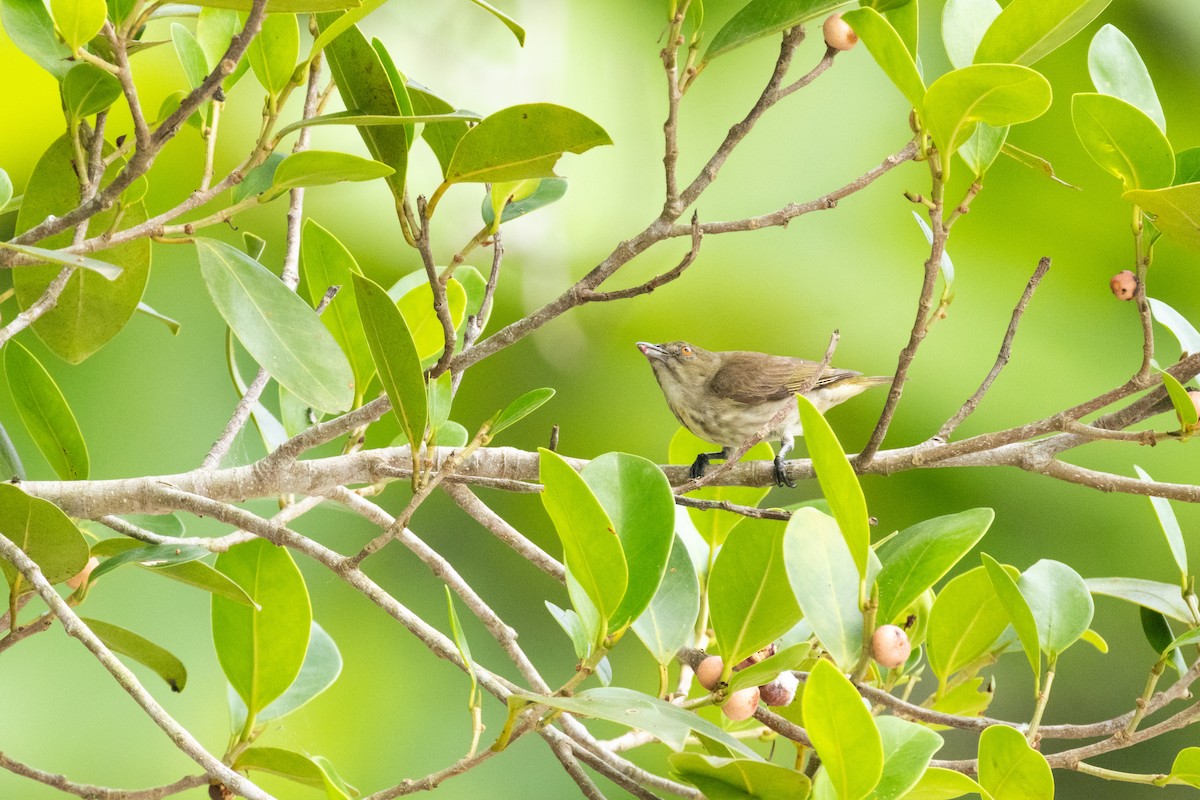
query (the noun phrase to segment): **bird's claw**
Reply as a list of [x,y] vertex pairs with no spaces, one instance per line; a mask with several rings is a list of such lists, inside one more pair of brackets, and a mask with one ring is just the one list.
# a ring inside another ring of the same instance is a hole
[[774,468],[773,473],[777,485],[781,487],[795,488],[797,483],[787,477],[784,467],[784,462],[781,456],[776,456],[774,460]]
[[691,479],[698,479],[702,477],[709,463],[709,455],[705,453],[701,453],[696,458],[689,470],[689,475]]

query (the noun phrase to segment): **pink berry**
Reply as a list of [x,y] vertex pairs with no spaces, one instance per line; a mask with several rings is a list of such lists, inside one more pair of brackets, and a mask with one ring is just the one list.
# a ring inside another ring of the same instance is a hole
[[99,564],[99,560],[92,556],[80,572],[65,582],[73,590],[77,590],[86,583],[91,573]]
[[872,639],[872,655],[876,662],[885,668],[892,669],[902,666],[908,659],[911,653],[911,644],[905,631],[897,625],[882,625],[875,630]]
[[1198,415],[1200,415],[1200,391],[1193,390],[1188,392],[1188,394],[1196,410]]
[[848,51],[858,43],[859,38],[850,25],[842,19],[842,14],[836,13],[829,16],[823,24],[823,32],[825,41],[828,46],[839,51]]
[[696,677],[701,686],[710,691],[715,690],[719,682],[724,669],[722,657],[713,655],[715,656],[708,656],[699,663],[695,671]]
[[752,717],[757,709],[760,701],[760,691],[758,687],[748,687],[732,693],[721,707],[722,711],[729,720],[736,721],[741,721]]
[[1136,275],[1130,270],[1124,270],[1114,275],[1110,281],[1110,287],[1112,292],[1118,299],[1126,301],[1131,300],[1135,295],[1138,285],[1138,280]]
[[769,683],[759,687],[761,699],[766,705],[776,707],[790,705],[793,701],[800,681],[793,672],[788,671],[782,673]]

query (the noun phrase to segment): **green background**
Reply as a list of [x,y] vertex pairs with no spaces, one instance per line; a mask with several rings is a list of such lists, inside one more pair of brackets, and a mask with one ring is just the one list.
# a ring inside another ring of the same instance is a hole
[[[912,323],[927,246],[901,193],[928,187],[925,165],[906,164],[832,210],[801,217],[784,228],[706,238],[699,258],[683,279],[635,300],[584,307],[552,323],[468,372],[452,417],[471,428],[528,388],[554,386],[555,400],[496,442],[532,450],[560,425],[560,452],[586,458],[616,449],[663,461],[675,424],[634,341],[684,338],[711,349],[752,349],[818,358],[834,328],[842,332],[834,364],[873,374],[890,374]],[[1069,95],[1092,89],[1086,70],[1087,41],[1102,22],[1113,22],[1135,42],[1156,81],[1175,150],[1200,144],[1200,5],[1174,0],[1117,1],[1080,36],[1037,65],[1055,85],[1055,103],[1045,117],[1015,130],[1011,142],[1048,158],[1073,190],[1002,157],[949,243],[958,276],[949,317],[933,326],[911,373],[885,448],[912,445],[934,434],[989,370],[1014,305],[1041,255],[1055,260],[1019,331],[1011,362],[960,437],[1040,418],[1121,383],[1138,367],[1142,344],[1135,308],[1110,296],[1108,277],[1132,265],[1129,205],[1078,145],[1070,125]],[[550,101],[573,107],[603,124],[616,144],[559,162],[571,186],[563,201],[504,227],[506,259],[491,331],[543,305],[652,219],[661,206],[664,87],[659,51],[666,18],[660,2],[502,2],[529,32],[525,49],[490,16],[465,1],[434,4],[392,0],[363,27],[386,42],[400,69],[456,104],[486,114],[519,102]],[[184,324],[177,338],[143,316],[78,368],[56,360],[27,332],[21,336],[60,381],[89,443],[93,479],[160,474],[195,469],[224,424],[236,399],[224,365],[222,325],[200,281],[194,248],[156,245],[147,302]],[[339,644],[347,664],[338,684],[306,708],[274,725],[262,741],[325,756],[366,793],[440,769],[463,754],[469,742],[466,676],[437,659],[373,605],[319,568],[298,558],[313,597],[314,615]],[[1042,557],[1065,561],[1087,578],[1121,574],[1171,582],[1171,558],[1145,498],[1111,496],[1005,468],[927,470],[862,480],[878,535],[936,515],[991,505],[998,516],[981,549],[1022,569]],[[134,789],[197,772],[86,652],[55,627],[0,657],[0,750],[21,761],[86,782]],[[838,58],[831,72],[766,115],[697,206],[702,221],[752,216],[820,196],[864,172],[908,141],[908,106],[861,46]],[[211,645],[208,595],[126,569],[94,589],[86,614],[122,624],[172,649],[191,669],[187,690],[177,697],[141,667],[134,667],[172,714],[217,753],[228,737],[224,682]],[[435,496],[415,517],[412,528],[447,557],[509,623],[551,684],[566,679],[574,664],[570,645],[542,604],[567,604],[564,589],[508,552],[446,499]],[[1113,645],[1108,656],[1078,645],[1062,659],[1045,723],[1101,720],[1130,710],[1154,657],[1131,606],[1100,598],[1093,626]],[[686,97],[681,114],[681,180],[689,180],[757,96],[778,51],[773,38],[714,60]],[[383,182],[309,189],[305,211],[345,242],[373,278],[387,282],[420,267],[415,252],[404,245]],[[63,130],[55,81],[0,35],[7,113],[0,125],[0,162],[20,192],[39,155]],[[437,789],[440,797],[559,797],[578,792],[542,742],[527,736],[502,755]],[[366,564],[370,575],[426,620],[448,632],[442,585],[395,544]],[[1135,461],[1161,480],[1197,482],[1194,449],[1169,442],[1149,451],[1127,444],[1094,444],[1066,456],[1074,462],[1130,475]],[[153,212],[180,202],[199,180],[203,143],[186,127],[154,166],[147,203]],[[1148,293],[1200,322],[1196,254],[1164,240],[1157,248]],[[217,169],[233,167],[258,129],[261,95],[251,75],[232,91],[222,120]],[[435,253],[446,261],[478,227],[479,188],[465,184],[447,193],[434,224]],[[143,103],[150,112],[186,81],[169,44],[135,57]],[[322,507],[294,527],[345,553],[361,547],[372,531],[347,513]],[[557,540],[537,498],[482,491],[483,498],[542,546],[557,553]],[[1121,771],[1166,772],[1174,751],[1197,740],[1192,729],[1095,761]],[[995,717],[1027,719],[1033,704],[1028,668],[1018,654],[998,666]],[[832,411],[831,421],[849,452],[864,444],[885,395],[877,390]],[[281,201],[235,219],[235,226],[269,241],[263,263],[279,269],[286,207]],[[1117,798],[1184,794],[1057,773],[1059,797]],[[658,679],[651,661],[632,639],[613,658],[618,681],[653,692]],[[613,285],[630,285],[676,264],[687,245],[676,239],[632,263]],[[927,77],[949,68],[937,34],[941,3],[922,3],[922,63]],[[22,431],[7,391],[0,391],[0,415],[36,480],[53,477]],[[516,679],[485,631],[461,612],[476,659]],[[438,182],[436,161],[418,144],[409,188],[429,195]],[[59,797],[46,787],[0,772],[0,798]],[[366,153],[353,131],[314,130],[314,147]],[[816,27],[795,58],[796,77],[818,61],[825,49]],[[1194,558],[1200,513],[1176,504]],[[317,797],[317,792],[267,778],[261,784],[281,797]],[[253,436],[244,436],[227,460],[243,464],[262,453]],[[503,709],[487,698],[485,744],[500,731]],[[741,4],[708,1],[712,32]],[[940,757],[968,756],[975,740],[951,736]],[[780,504],[815,496],[815,482],[767,498]],[[661,769],[666,749],[655,745],[632,756]],[[1174,339],[1158,328],[1162,364],[1179,353]],[[398,484],[380,502],[395,513],[408,496]],[[224,532],[217,525],[189,518],[189,532]],[[109,136],[130,130],[128,118],[114,113]],[[158,22],[144,38],[165,39],[168,23]],[[950,197],[966,188],[958,174]]]

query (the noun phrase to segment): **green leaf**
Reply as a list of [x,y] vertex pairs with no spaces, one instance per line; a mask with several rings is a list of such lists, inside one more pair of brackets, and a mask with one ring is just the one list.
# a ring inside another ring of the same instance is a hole
[[958,149],[958,154],[977,177],[984,175],[1004,148],[1009,130],[1008,126],[997,128],[981,122],[977,124],[975,129],[970,138]]
[[[11,483],[0,483],[0,532],[37,564],[46,580],[52,584],[60,583],[76,575],[83,570],[89,558],[88,545],[80,531],[58,507],[42,499],[33,497]],[[32,590],[15,566],[1,557],[0,568],[10,588],[10,596],[16,596]]]
[[168,328],[173,335],[178,335],[181,329],[182,325],[175,319],[165,315],[145,303],[139,302],[136,311],[154,320],[160,322]]
[[1126,191],[1121,197],[1152,215],[1154,224],[1161,232],[1195,249],[1200,248],[1200,181],[1162,189]]
[[1168,372],[1163,371],[1161,375],[1164,386],[1173,406],[1182,429],[1186,434],[1190,433],[1195,429],[1198,419],[1196,407],[1188,392],[1178,380]]
[[733,666],[783,635],[800,620],[800,611],[789,583],[789,573],[784,562],[784,535],[790,525],[774,520],[750,519],[740,527],[738,535],[727,540],[717,556],[708,583],[711,623],[725,663],[725,675],[731,674]]
[[975,54],[974,63],[1013,63],[1029,66],[1070,40],[1106,8],[1111,0],[1012,0],[987,30]]
[[[589,654],[591,647],[589,634],[578,614],[572,609],[563,609],[547,600],[545,604],[550,613],[571,639],[576,657],[581,660]],[[670,660],[674,657],[675,651],[671,651]],[[571,580],[569,574],[567,580]]]
[[3,209],[13,197],[13,186],[10,178],[6,171],[0,168],[0,209]]
[[371,128],[378,127],[394,127],[413,128],[417,124],[431,124],[438,128],[457,122],[466,127],[465,122],[482,120],[481,114],[467,110],[456,110],[448,106],[449,110],[443,114],[381,115],[361,114],[355,111],[342,111],[299,120],[280,129],[276,135],[280,137],[304,128],[326,126],[352,125]]
[[662,471],[648,459],[624,453],[607,453],[591,460],[579,474],[593,492],[615,527],[627,565],[628,584],[621,602],[610,618],[610,628],[614,631],[624,628],[641,615],[649,605],[663,578],[674,537],[674,499],[670,485]]
[[1193,624],[1190,610],[1182,598],[1181,590],[1179,585],[1126,577],[1086,579],[1085,583],[1091,593],[1115,597],[1161,613],[1187,624]]
[[524,46],[526,33],[522,26],[510,17],[484,0],[470,0],[476,5],[486,10],[507,27],[513,34],[516,38],[520,46]]
[[248,748],[239,754],[233,765],[234,769],[241,771],[256,771],[270,773],[309,787],[325,791],[328,800],[348,800],[357,793],[352,794],[346,791],[340,779],[335,775],[329,774],[326,767],[315,759],[295,752],[278,748],[257,746]]
[[878,619],[885,623],[893,622],[927,589],[933,586],[979,542],[994,520],[994,511],[989,508],[977,508],[956,514],[938,517],[917,523],[884,542],[876,552],[883,565],[877,580],[879,591]]
[[1035,694],[1040,691],[1041,660],[1040,652],[1041,643],[1037,622],[1029,604],[1021,593],[1017,583],[995,559],[985,553],[980,556],[998,598],[1004,607],[1017,634],[1031,668],[1035,684]]
[[1085,150],[1099,166],[1122,181],[1124,190],[1155,189],[1170,186],[1175,171],[1174,158],[1170,143],[1152,119],[1139,109],[1121,99],[1103,94],[1079,93],[1072,97],[1072,117],[1077,135]]
[[1094,605],[1086,583],[1072,568],[1059,562],[1043,558],[1023,572],[1017,584],[1037,622],[1038,635],[1042,648],[1052,660],[1080,638],[1090,625],[1094,614]]
[[[377,38],[372,38],[371,43],[372,48],[376,53],[391,85],[401,115],[410,117],[414,115],[411,99],[408,94],[404,77],[396,67],[390,54],[383,43]],[[416,126],[413,122],[404,125],[405,140],[406,148],[411,149],[416,137]]]
[[567,189],[567,181],[562,178],[545,178],[495,184],[481,206],[481,214],[484,224],[490,227],[495,225],[497,206],[502,207],[500,218],[502,223],[508,222],[552,203],[564,196]]
[[[268,452],[274,451],[288,439],[287,433],[279,419],[258,400],[251,406],[251,418],[260,434],[265,447]],[[239,400],[246,395],[248,388],[237,363],[237,354],[232,330],[227,328],[225,337],[227,366]]]
[[311,406],[329,414],[347,410],[352,403],[354,392],[352,371],[336,342],[322,325],[312,309],[267,269],[233,246],[213,239],[195,238],[202,276],[216,308],[247,351],[274,378]]
[[1177,185],[1188,183],[1200,182],[1200,146],[1181,150],[1175,154],[1176,164],[1176,173],[1172,184]]
[[509,107],[486,117],[460,140],[449,165],[445,179],[446,183],[465,182],[497,182],[532,178],[555,177],[553,166],[564,153],[582,153],[596,146],[613,144],[608,134],[596,123],[579,112],[546,102]]
[[37,258],[45,262],[89,270],[109,281],[115,280],[124,272],[121,267],[105,262],[79,255],[28,245],[23,245],[6,242],[0,242],[0,248],[21,253],[28,256]]
[[884,756],[880,732],[853,684],[829,661],[819,660],[810,673],[802,697],[803,716],[809,736],[836,791],[838,800],[860,800],[867,797],[878,784],[882,775]]
[[[391,82],[378,54],[354,23],[371,10],[381,5],[382,0],[372,0],[365,5],[342,15],[321,14],[316,17],[320,32],[311,52],[314,56],[324,47],[331,71],[346,107],[361,115],[396,117],[402,113]],[[385,180],[397,204],[403,198],[407,170],[409,141],[403,126],[374,127],[360,124],[358,130],[368,151],[375,160],[392,168]],[[323,40],[328,36],[335,36],[326,44]],[[345,25],[345,31],[337,33]]]
[[804,430],[805,439],[822,492],[828,502],[857,568],[860,580],[866,579],[870,545],[870,530],[866,502],[859,482],[840,443],[825,418],[805,395],[797,395],[800,420]]
[[102,29],[107,13],[107,6],[104,0],[50,0],[50,6],[56,27],[69,48],[73,52],[94,38]]
[[453,594],[449,586],[445,586],[449,621],[456,648],[465,665],[471,684],[468,703],[468,707],[475,708],[480,704],[481,695],[476,674],[474,661],[461,623],[454,605]]
[[545,486],[540,496],[562,542],[566,566],[599,614],[600,630],[596,645],[609,633],[608,622],[612,620],[627,590],[629,575],[626,557],[612,521],[587,483],[560,455],[540,447],[540,481]]
[[250,171],[242,182],[234,186],[231,195],[234,203],[238,203],[251,196],[263,194],[273,185],[275,172],[285,156],[276,152],[268,156],[264,162]]
[[361,272],[353,256],[335,236],[310,218],[305,221],[302,232],[301,253],[302,274],[311,304],[315,307],[331,287],[339,285],[340,289],[321,315],[321,322],[331,334],[344,353],[352,371],[356,396],[362,396],[375,372],[357,303],[352,276]]
[[159,545],[145,545],[124,550],[105,559],[93,569],[89,577],[89,583],[94,582],[107,573],[123,565],[135,563],[145,567],[157,568],[190,562],[205,557],[209,552],[206,548],[199,546]]
[[756,760],[707,756],[692,752],[672,753],[668,758],[674,772],[682,779],[696,786],[711,800],[742,798],[756,798],[760,800],[793,800],[808,797],[812,784],[805,775],[785,766]]
[[[447,175],[451,160],[459,142],[469,129],[466,121],[449,121],[441,124],[426,125],[421,135],[436,156],[442,171],[443,177]],[[419,115],[449,115],[455,113],[454,107],[439,97],[422,88],[415,86],[410,82],[407,87],[414,112]]]
[[914,788],[904,796],[904,800],[952,800],[967,794],[977,793],[986,798],[984,791],[974,780],[960,772],[943,768],[931,767],[926,770]]
[[[743,522],[747,517],[730,511],[690,508],[686,511],[700,535],[711,548],[715,548],[724,542],[732,529]],[[688,496],[698,499],[754,507],[770,492],[769,488],[721,486],[717,487],[708,487],[689,493]],[[673,436],[668,447],[668,460],[674,464],[691,464],[697,453],[704,452],[708,453],[720,451],[721,446],[703,441],[685,428],[680,427]],[[773,450],[768,442],[759,442],[745,455],[744,460],[770,460],[773,456]]]
[[1177,339],[1183,354],[1200,353],[1200,332],[1182,315],[1172,307],[1161,301],[1153,298],[1147,298],[1155,321],[1167,328]]
[[60,41],[55,32],[54,24],[42,0],[0,0],[0,19],[8,36],[19,50],[60,81],[73,65],[70,49]]
[[424,436],[428,415],[426,385],[418,353],[408,326],[400,312],[385,291],[369,279],[354,272],[352,276],[355,297],[366,338],[382,385],[391,402],[392,408],[402,430],[416,451]]
[[1000,127],[1029,121],[1040,116],[1049,108],[1052,94],[1049,82],[1040,74],[1026,67],[1004,64],[977,64],[945,73],[930,86],[923,104],[922,119],[938,147],[943,163],[948,165],[950,156],[970,138],[978,122]]
[[206,563],[199,561],[193,561],[187,563],[157,568],[152,571],[156,574],[161,575],[240,604],[253,607],[255,602],[242,587]]
[[235,546],[218,556],[216,566],[220,571],[243,587],[259,607],[259,611],[215,594],[212,599],[213,636],[219,662],[229,682],[254,716],[283,694],[299,674],[309,644],[312,615],[309,597],[303,578],[286,548],[278,547],[262,538]]
[[[1180,526],[1169,501],[1165,498],[1152,496],[1147,496],[1150,502],[1162,529],[1173,558],[1181,573],[1181,581],[1186,584],[1189,573],[1186,546]],[[1154,479],[1139,466],[1133,465],[1140,480],[1150,482]],[[1185,401],[1192,417],[1190,424],[1195,425],[1196,412],[1185,392]]]
[[633,622],[632,628],[645,645],[657,663],[663,666],[670,664],[679,650],[691,641],[700,607],[700,592],[694,564],[682,540],[676,535],[673,540],[664,575],[657,591],[645,612]]
[[[268,0],[266,7],[267,13],[285,13],[289,14],[304,13],[314,13],[338,11],[346,9],[358,9],[361,4],[359,0]],[[228,9],[249,13],[252,9],[252,0],[200,0],[196,5],[213,8]]]
[[943,745],[943,738],[935,732],[921,725],[891,716],[879,716],[876,720],[883,748],[884,758],[882,774],[873,796],[877,800],[894,800],[908,796],[907,792],[915,786],[926,769],[931,758]]
[[1174,646],[1175,637],[1165,616],[1158,612],[1142,607],[1139,611],[1139,618],[1145,638],[1152,648],[1163,656],[1177,671],[1181,675],[1187,671],[1187,665],[1181,653]]
[[[443,353],[446,343],[443,326],[434,308],[433,291],[422,270],[409,274],[416,285],[404,292],[397,304],[412,335],[416,350],[422,362],[439,357]],[[446,285],[446,302],[453,326],[457,328],[464,318],[466,303],[465,291],[459,282],[451,278]],[[399,288],[398,284],[389,291],[389,296]]]
[[[55,307],[33,322],[33,330],[52,352],[70,363],[80,363],[119,332],[135,312],[149,277],[151,258],[150,239],[140,239],[90,254],[93,260],[122,268],[121,276],[111,281],[91,269],[77,271],[70,277]],[[55,141],[39,160],[29,180],[16,224],[16,233],[23,232],[39,224],[50,215],[61,216],[80,204],[79,182],[73,166],[74,152],[70,139],[65,136]],[[12,273],[19,306],[24,310],[37,302],[63,269],[58,263],[20,268]],[[88,224],[88,236],[100,235],[118,224],[127,229],[147,221],[147,212],[142,201],[132,203],[118,202],[111,208],[93,215]],[[70,229],[42,240],[39,246],[52,250],[70,246],[75,230]],[[116,158],[105,173],[104,184],[110,182],[125,165],[124,159]],[[105,144],[104,157],[112,156],[112,147]]]
[[[285,692],[260,711],[255,721],[259,724],[281,718],[305,705],[330,687],[340,675],[344,663],[335,642],[317,622],[312,621],[310,635],[305,655],[298,674]],[[236,692],[230,691],[231,719],[234,730],[240,730],[246,719],[246,707],[241,698]]]
[[[830,517],[813,508],[802,508],[795,512],[787,524],[784,542],[784,556],[791,587],[805,619],[836,664],[850,670],[859,659],[863,640],[863,616],[859,604],[859,573],[836,522]],[[878,568],[873,556],[867,582],[872,581]]]
[[1003,9],[996,0],[947,0],[942,13],[942,35],[944,46],[953,68],[961,68],[971,64],[979,44],[988,28]]
[[[896,31],[911,55],[916,59],[918,52],[919,30],[920,26],[919,11],[919,3],[915,0],[903,0],[899,3],[882,10],[884,16]],[[877,3],[876,10],[881,10]]]
[[1200,788],[1200,747],[1188,747],[1180,751],[1175,758],[1166,784],[1182,784]]
[[826,13],[843,4],[846,0],[752,0],[744,6],[714,35],[700,62],[701,67],[717,57],[761,38],[769,36]]
[[[242,28],[242,24],[236,11],[228,8],[202,7],[197,19],[195,35],[208,64],[218,64],[229,48],[233,37],[239,34]],[[233,71],[223,82],[224,91],[230,90],[249,69],[249,62],[244,54]],[[268,2],[268,8],[277,4],[274,2]]]
[[992,800],[1051,800],[1054,796],[1054,782],[1051,770],[1042,754],[1031,748],[1023,735],[1015,729],[1004,725],[993,725],[984,730],[979,739],[979,783],[991,796]]
[[0,423],[0,481],[21,481],[26,479],[25,471],[19,455],[4,427]]
[[62,88],[63,101],[69,118],[73,124],[106,109],[122,96],[122,89],[119,81],[115,76],[96,66],[82,61],[66,73],[63,79]]
[[85,480],[89,474],[89,456],[81,430],[65,398],[52,377],[32,353],[14,340],[10,340],[4,351],[4,366],[10,390],[19,415],[35,444],[60,480]]
[[1091,645],[1102,654],[1107,654],[1109,651],[1109,646],[1107,642],[1099,633],[1090,628],[1082,635],[1081,639]]
[[274,172],[271,188],[260,197],[260,202],[266,202],[293,188],[327,185],[345,181],[363,182],[389,176],[394,172],[393,168],[380,162],[345,153],[329,151],[307,150],[285,157]]
[[544,387],[527,392],[511,402],[496,418],[492,426],[492,435],[494,436],[534,412],[553,397],[556,392],[553,388]]
[[948,582],[937,596],[930,614],[927,638],[928,655],[931,668],[943,684],[950,675],[975,661],[990,651],[1009,623],[1009,617],[994,588],[985,568],[981,566],[960,575]]
[[263,20],[260,33],[254,38],[246,52],[246,58],[260,84],[271,96],[277,96],[289,84],[299,53],[299,27],[295,14],[268,13]]
[[520,691],[513,692],[513,698],[524,702],[545,705],[572,713],[610,721],[649,733],[674,750],[682,751],[690,733],[694,732],[721,743],[731,751],[757,761],[763,760],[748,746],[698,715],[655,697],[630,689],[619,687],[603,687],[585,690],[572,697],[544,696]]
[[137,634],[122,627],[95,619],[83,618],[82,620],[91,630],[111,651],[128,657],[148,667],[161,677],[170,687],[173,692],[182,692],[185,687],[187,679],[187,671],[182,661],[166,649]]
[[[186,27],[178,23],[172,23],[170,30],[172,42],[190,89],[196,89],[202,84],[209,72],[207,58],[195,35]],[[206,100],[201,105],[199,110],[200,116],[204,119],[208,119],[212,101]]]
[[849,24],[864,43],[874,59],[914,108],[920,109],[924,101],[926,89],[913,57],[905,45],[899,34],[884,17],[872,8],[860,8],[844,13],[842,19]]
[[783,672],[796,669],[809,657],[812,649],[811,643],[805,641],[793,644],[781,649],[773,655],[733,673],[727,683],[726,693],[730,693],[749,686],[762,686],[772,681]]
[[1153,83],[1145,64],[1133,44],[1125,34],[1111,24],[1106,24],[1093,36],[1088,53],[1088,69],[1097,92],[1119,98],[1142,110],[1164,133],[1166,128],[1165,116]]

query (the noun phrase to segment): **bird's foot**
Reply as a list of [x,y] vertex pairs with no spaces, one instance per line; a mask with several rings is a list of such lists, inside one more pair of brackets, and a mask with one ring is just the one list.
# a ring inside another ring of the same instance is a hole
[[695,479],[701,478],[710,462],[710,454],[706,453],[699,453],[690,468],[689,473],[690,478]]
[[784,466],[783,454],[781,453],[774,458],[774,477],[777,485],[781,487],[796,488],[796,482],[788,478],[785,471]]

